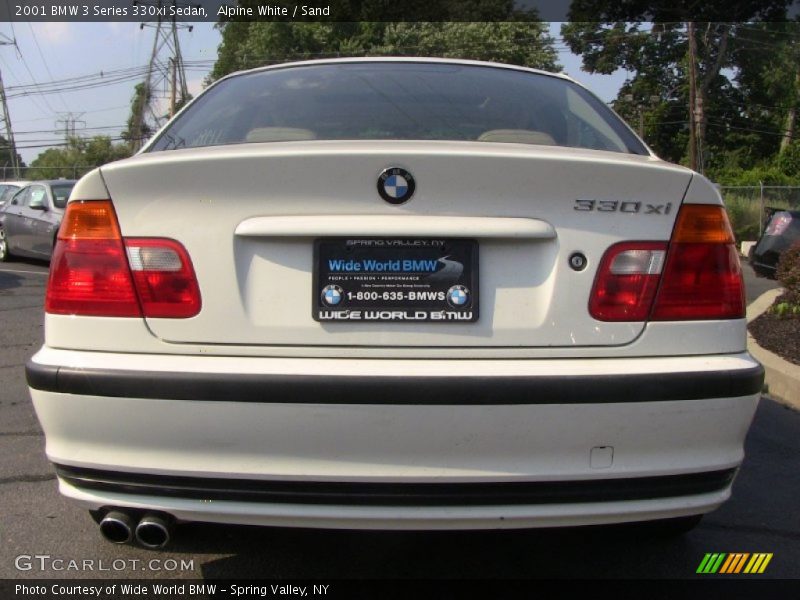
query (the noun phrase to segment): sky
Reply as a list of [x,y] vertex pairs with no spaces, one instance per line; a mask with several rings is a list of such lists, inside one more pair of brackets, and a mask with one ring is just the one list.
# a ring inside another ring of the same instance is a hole
[[[149,60],[155,29],[126,22],[89,23],[46,22],[0,24],[0,41],[16,40],[16,45],[0,45],[0,70],[7,97],[12,125],[18,150],[27,165],[46,147],[64,142],[64,120],[74,118],[76,134],[88,137],[104,134],[116,139],[125,128],[134,87],[139,79],[126,80],[120,69],[145,68]],[[193,32],[180,31],[180,43],[184,61],[190,66],[186,74],[189,92],[195,95],[202,90],[204,78],[212,68],[221,38],[213,23],[193,23]],[[550,27],[564,72],[587,86],[606,102],[613,100],[626,77],[625,70],[610,75],[590,75],[581,70],[580,57],[571,54],[559,37],[560,23],[551,23]],[[92,75],[92,87],[56,93],[23,95],[15,86],[38,84]]]

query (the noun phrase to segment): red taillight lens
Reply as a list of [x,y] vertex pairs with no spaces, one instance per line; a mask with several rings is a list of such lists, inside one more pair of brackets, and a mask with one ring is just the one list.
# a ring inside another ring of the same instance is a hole
[[661,286],[651,320],[686,320],[742,318],[744,314],[744,291],[740,264],[735,247],[731,244],[678,243],[671,246]]
[[686,205],[681,208],[669,245],[662,242],[624,242],[610,247],[602,259],[598,269],[589,306],[590,316],[602,321],[687,320],[743,318],[745,307],[742,274],[731,228],[723,207],[711,205]]
[[141,312],[135,291],[113,207],[110,201],[71,202],[67,208],[58,236],[52,259],[44,309],[49,313],[123,317],[140,317]]
[[744,285],[738,255],[735,248],[732,230],[723,207],[707,205],[684,205],[681,210],[673,234],[661,284],[651,320],[690,320],[743,318],[745,313]]
[[778,236],[784,233],[792,221],[792,217],[790,213],[786,212],[777,212],[771,218],[765,232],[765,236]]
[[602,321],[641,321],[646,319],[650,311],[657,289],[667,247],[666,242],[624,242],[612,246],[605,254],[599,266],[590,302],[589,310],[592,317]]
[[201,306],[201,298],[199,289],[190,259],[183,246],[173,240],[157,239],[125,238],[125,244],[129,262],[144,315],[148,317],[173,318],[185,318],[194,316],[199,313]]
[[52,259],[45,304],[46,311],[55,314],[119,317],[143,317],[184,318],[193,316],[200,312],[201,297],[190,259],[184,248],[176,241],[164,239],[130,239],[123,241],[111,201],[87,201],[69,203],[60,231]]

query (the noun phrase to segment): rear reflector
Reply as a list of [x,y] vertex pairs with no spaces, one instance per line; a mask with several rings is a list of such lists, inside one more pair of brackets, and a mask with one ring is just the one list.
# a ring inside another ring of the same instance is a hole
[[52,260],[45,304],[47,313],[91,316],[185,318],[198,314],[201,307],[201,297],[191,261],[183,246],[174,240],[133,238],[122,240],[115,212],[110,200],[74,202],[69,204],[59,233]]
[[742,274],[731,228],[723,207],[714,205],[684,205],[679,213],[670,243],[658,242],[625,242],[609,247],[599,265],[589,305],[591,317],[602,321],[687,320],[737,319],[743,317],[745,308]]

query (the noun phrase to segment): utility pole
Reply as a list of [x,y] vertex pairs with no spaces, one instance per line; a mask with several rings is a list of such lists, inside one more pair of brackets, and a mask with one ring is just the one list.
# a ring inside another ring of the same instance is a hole
[[780,150],[783,151],[790,145],[794,138],[797,118],[797,103],[800,96],[800,64],[798,64],[794,82],[792,103],[788,110],[784,125],[784,134],[780,146]]
[[[7,147],[10,156],[12,171],[16,180],[21,178],[19,160],[14,139],[13,131],[6,96],[2,78],[2,73],[0,73],[0,102],[2,113],[5,138],[7,142]],[[15,45],[15,40],[11,40],[5,36],[0,36],[0,45]],[[5,166],[2,173],[5,178]]]
[[697,144],[696,131],[697,127],[696,118],[696,97],[697,93],[696,86],[696,56],[697,52],[694,23],[689,21],[687,25],[689,64],[689,150],[690,168],[696,171],[698,166],[697,155]]
[[172,118],[174,116],[176,107],[176,99],[177,91],[176,87],[177,69],[177,62],[174,58],[170,58],[171,68],[170,103],[169,118]]
[[635,106],[638,116],[638,126],[637,131],[640,138],[645,139],[645,110],[651,112],[661,100],[661,96],[655,95],[650,95],[646,100],[643,96],[638,99],[634,94],[626,94],[624,98],[626,102],[630,103]]
[[[134,0],[134,5],[153,6],[158,17],[154,23],[140,23],[140,29],[153,28],[155,32],[151,54],[145,78],[141,85],[141,92],[133,107],[133,122],[131,130],[131,144],[135,152],[142,146],[146,138],[162,126],[166,119],[171,117],[189,98],[184,65],[180,47],[178,32],[183,29],[192,32],[193,26],[177,22],[177,17],[160,16],[172,11],[165,10],[167,6],[184,7],[191,5],[182,0]],[[163,114],[157,102],[162,99],[169,101],[168,114]]]
[[[55,126],[59,129],[56,133],[63,131],[65,141],[69,141],[70,138],[74,138],[76,135],[76,123],[79,123],[85,126],[86,122],[80,119],[85,113],[75,113],[70,112],[66,113],[59,113],[59,119],[55,122]],[[60,127],[63,123],[63,129]]]

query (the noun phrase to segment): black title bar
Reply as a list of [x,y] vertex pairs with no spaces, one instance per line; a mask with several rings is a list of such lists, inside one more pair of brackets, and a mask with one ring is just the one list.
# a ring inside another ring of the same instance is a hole
[[648,22],[718,21],[722,22],[795,20],[800,14],[800,0],[742,0],[697,2],[693,0],[632,0],[626,3],[615,0],[504,0],[489,2],[485,0],[411,0],[389,2],[384,0],[302,0],[295,2],[276,0],[8,0],[0,5],[0,21],[23,22],[135,22],[152,23],[160,21],[195,22],[248,21],[279,22],[420,22],[523,21],[527,20],[600,22],[615,21]]

